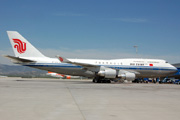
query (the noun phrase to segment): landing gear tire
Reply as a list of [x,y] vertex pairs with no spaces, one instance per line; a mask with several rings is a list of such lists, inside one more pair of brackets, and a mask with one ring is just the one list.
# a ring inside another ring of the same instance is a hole
[[97,83],[102,83],[102,81],[103,80],[99,79],[98,78]]
[[95,78],[91,81],[94,83],[111,83],[111,80],[109,79],[99,79]]
[[94,83],[98,83],[98,79],[93,79],[92,83],[93,82]]
[[107,80],[107,83],[111,83],[111,80]]

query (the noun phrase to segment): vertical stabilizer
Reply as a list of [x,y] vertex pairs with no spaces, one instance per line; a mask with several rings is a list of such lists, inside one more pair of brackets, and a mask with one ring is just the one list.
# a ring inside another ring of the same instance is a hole
[[8,36],[12,46],[14,53],[16,57],[46,57],[38,50],[30,43],[22,36],[16,31],[7,31]]

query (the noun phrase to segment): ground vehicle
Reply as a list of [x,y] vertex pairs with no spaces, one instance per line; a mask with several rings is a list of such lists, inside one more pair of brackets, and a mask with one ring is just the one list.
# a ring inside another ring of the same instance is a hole
[[165,78],[161,81],[159,81],[160,85],[161,83],[174,84],[180,84],[180,79],[170,78]]
[[176,79],[172,82],[175,84],[176,84],[180,85],[180,79]]
[[162,83],[172,84],[175,79],[173,78],[164,78],[163,80],[159,81],[160,85]]

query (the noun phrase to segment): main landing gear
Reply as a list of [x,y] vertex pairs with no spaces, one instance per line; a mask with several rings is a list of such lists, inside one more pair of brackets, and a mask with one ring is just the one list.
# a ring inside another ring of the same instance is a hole
[[111,83],[111,80],[110,79],[100,78],[94,78],[92,82],[97,83]]

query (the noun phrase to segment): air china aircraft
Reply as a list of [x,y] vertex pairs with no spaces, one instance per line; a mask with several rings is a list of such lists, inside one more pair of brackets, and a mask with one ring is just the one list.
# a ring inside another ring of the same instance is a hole
[[9,56],[11,55],[4,56],[11,59],[14,63],[19,64],[26,66],[40,69],[55,72],[55,73],[66,74],[74,76],[82,76],[86,77],[93,78],[93,82],[99,83],[104,82],[110,82],[113,80],[127,80],[132,81],[137,78],[162,78],[173,74],[177,72],[177,68],[173,66],[164,60],[156,59],[114,59],[110,60],[88,59],[68,59],[61,56],[57,56],[57,58],[50,58],[45,56],[30,43],[22,36],[17,32],[15,31],[7,31],[15,56]]

